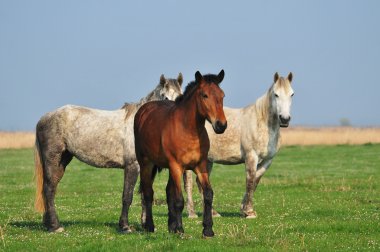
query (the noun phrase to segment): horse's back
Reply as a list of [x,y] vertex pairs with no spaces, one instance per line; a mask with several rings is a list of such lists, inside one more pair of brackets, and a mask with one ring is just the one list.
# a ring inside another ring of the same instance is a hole
[[43,135],[44,138],[48,138],[50,143],[62,146],[79,159],[91,165],[99,167],[119,167],[123,166],[124,138],[125,125],[124,118],[125,114],[122,110],[110,111],[94,109],[72,105],[66,105],[46,114],[42,117],[37,125],[37,134]]
[[[134,132],[135,138],[136,156],[159,156],[163,157],[162,153],[161,142],[161,138],[163,130],[166,126],[166,122],[170,117],[171,109],[175,106],[174,102],[170,101],[156,101],[152,102],[149,102],[143,105],[138,111],[135,116],[134,121]],[[165,159],[160,161],[165,162]]]
[[143,131],[150,130],[149,126],[155,125],[152,128],[158,129],[164,125],[159,121],[166,120],[170,112],[174,105],[174,102],[170,101],[152,101],[154,102],[149,102],[143,105],[137,112],[134,119],[134,125],[135,133]]

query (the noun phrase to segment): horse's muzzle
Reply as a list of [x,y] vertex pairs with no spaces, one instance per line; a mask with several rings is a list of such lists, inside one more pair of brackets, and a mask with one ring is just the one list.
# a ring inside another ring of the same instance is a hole
[[224,124],[218,120],[215,124],[214,127],[213,127],[216,134],[220,134],[224,133],[225,129],[226,131],[227,126],[227,122],[224,123]]
[[290,116],[288,117],[284,117],[280,115],[279,117],[280,121],[280,127],[284,127],[285,128],[289,126],[289,123],[291,118]]

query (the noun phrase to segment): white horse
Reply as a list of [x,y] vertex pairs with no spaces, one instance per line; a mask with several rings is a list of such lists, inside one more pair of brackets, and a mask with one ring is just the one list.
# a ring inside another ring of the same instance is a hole
[[74,156],[80,160],[95,167],[116,168],[124,168],[124,187],[122,199],[122,210],[119,225],[122,232],[131,232],[128,222],[128,213],[133,197],[133,192],[139,172],[139,167],[135,153],[133,126],[134,116],[139,108],[146,102],[165,99],[173,100],[182,93],[181,86],[183,79],[181,72],[177,79],[167,79],[161,75],[159,84],[150,94],[137,103],[125,104],[121,109],[108,111],[69,105],[64,106],[43,116],[39,121],[36,128],[35,163],[36,180],[37,184],[35,205],[37,210],[44,213],[43,222],[46,228],[51,232],[62,232],[63,230],[56,213],[54,199],[57,186],[64,174],[66,167]]
[[[293,76],[291,72],[286,78],[281,77],[275,72],[274,79],[274,83],[264,95],[258,99],[255,103],[241,109],[224,108],[228,123],[226,131],[221,135],[216,135],[209,124],[206,124],[207,131],[210,139],[210,150],[208,156],[209,161],[208,166],[208,172],[211,173],[213,163],[216,163],[228,165],[245,163],[246,173],[246,191],[241,206],[241,214],[247,218],[256,218],[257,216],[253,204],[253,195],[260,180],[263,175],[270,166],[272,161],[279,149],[280,127],[288,127],[291,118],[290,111],[293,96],[294,92],[291,86]],[[187,193],[187,206],[189,217],[197,217],[194,208],[192,196],[192,176],[191,171],[187,171],[184,176],[185,185],[185,189]],[[214,209],[213,216],[220,216]]]

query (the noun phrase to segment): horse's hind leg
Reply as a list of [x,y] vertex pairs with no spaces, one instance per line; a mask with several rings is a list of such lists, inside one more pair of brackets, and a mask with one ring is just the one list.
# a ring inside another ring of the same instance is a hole
[[169,211],[169,219],[168,223],[169,231],[177,233],[183,233],[182,214],[184,207],[184,199],[182,194],[181,185],[181,178],[184,172],[184,170],[180,166],[176,164],[172,164],[170,168],[170,174],[168,184],[166,190],[167,196],[167,200]]
[[150,163],[145,163],[143,164],[139,162],[140,164],[140,189],[142,193],[144,203],[145,207],[145,221],[144,223],[142,219],[142,225],[145,230],[149,232],[154,232],[154,225],[152,213],[152,206],[154,193],[153,188],[153,164],[149,162]]
[[128,165],[124,168],[124,187],[122,199],[122,210],[119,222],[119,227],[121,232],[126,233],[128,233],[133,232],[132,231],[129,225],[128,219],[128,215],[129,209],[133,199],[133,195],[134,189],[138,176],[139,171],[139,167],[137,162],[132,163],[134,164]]
[[175,163],[170,165],[169,180],[166,188],[166,192],[168,208],[169,213],[168,214],[168,226],[169,232],[178,233],[184,233],[182,222],[182,214],[184,207],[184,199],[182,193],[181,182],[181,178],[183,175],[183,171],[182,167]]
[[62,177],[63,177],[66,165],[71,161],[72,157],[71,153],[64,151],[50,150],[48,149],[44,154],[44,177],[43,190],[45,201],[45,211],[44,215],[43,220],[45,226],[49,232],[62,232],[63,228],[60,224],[56,213],[54,200],[57,186]]

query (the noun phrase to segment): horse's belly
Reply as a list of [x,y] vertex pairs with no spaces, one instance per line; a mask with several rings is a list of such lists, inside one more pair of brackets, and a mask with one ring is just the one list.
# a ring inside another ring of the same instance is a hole
[[122,150],[122,148],[118,149],[119,148],[115,148],[105,149],[101,150],[97,148],[87,149],[86,148],[82,149],[79,148],[72,152],[74,155],[76,157],[83,162],[96,167],[113,168],[121,168],[125,166],[123,155],[120,150]]
[[101,167],[108,168],[123,168],[125,165],[123,160],[119,158],[113,158],[108,155],[104,155],[103,153],[98,155],[92,155],[81,154],[78,153],[74,155],[81,161],[93,166],[103,168]]
[[215,134],[210,124],[206,124],[210,140],[210,149],[208,154],[208,158],[210,161],[222,164],[238,164],[244,162],[242,157],[241,144],[241,134],[238,126],[239,123],[234,116],[229,115],[227,119],[229,125],[224,133],[220,135]]
[[184,167],[188,169],[192,169],[198,165],[200,161],[201,157],[200,151],[199,150],[197,151],[189,151],[185,153],[181,156],[181,162],[184,166]]
[[231,145],[227,146],[222,146],[212,145],[208,154],[208,159],[212,162],[218,163],[221,164],[238,164],[244,162],[240,149],[241,148],[235,148]]
[[83,162],[96,167],[115,168],[121,168],[125,166],[124,157],[124,146],[121,138],[116,136],[108,136],[105,134],[101,137],[96,134],[91,135],[83,135],[75,139],[71,139],[70,141],[67,141],[67,147],[70,152],[76,157]]

